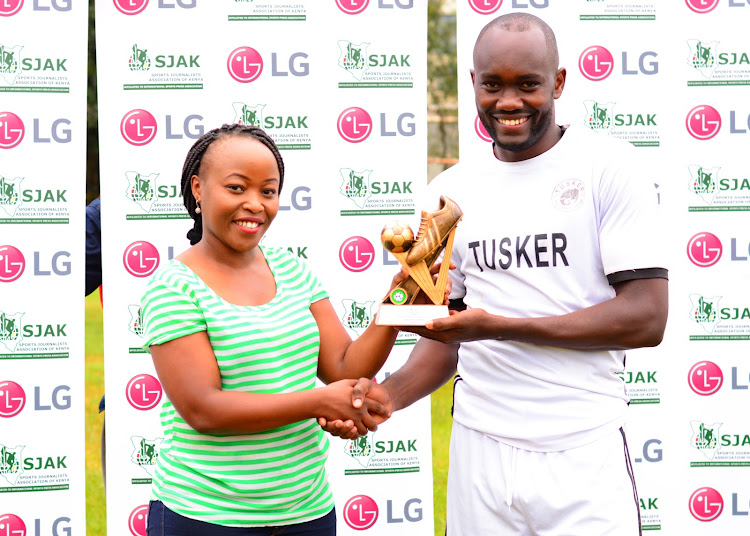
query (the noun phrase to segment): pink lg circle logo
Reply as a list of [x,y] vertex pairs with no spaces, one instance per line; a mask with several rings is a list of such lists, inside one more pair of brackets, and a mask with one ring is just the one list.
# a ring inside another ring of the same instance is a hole
[[6,245],[0,247],[0,282],[11,282],[16,280],[23,274],[25,267],[25,259],[20,250],[12,246]]
[[146,277],[152,274],[159,265],[160,257],[156,247],[150,243],[145,241],[137,241],[129,245],[126,249],[123,256],[123,262],[126,269],[131,275],[138,277]]
[[370,116],[364,109],[357,107],[352,107],[345,110],[338,116],[337,127],[339,133],[343,139],[351,143],[358,143],[364,141],[371,133],[373,124]]
[[135,508],[130,514],[128,523],[130,531],[133,536],[146,536],[147,534],[146,530],[148,509],[148,505],[142,505]]
[[341,11],[347,14],[358,14],[365,10],[369,4],[369,0],[336,0],[336,4]]
[[6,16],[8,17],[16,14],[22,8],[23,4],[23,0],[2,0],[0,3],[0,16]]
[[144,411],[154,408],[160,402],[162,395],[162,388],[160,382],[153,376],[146,374],[142,374],[132,378],[126,388],[126,396],[129,403],[136,409]]
[[20,117],[10,112],[0,112],[0,148],[5,149],[9,149],[18,145],[23,139],[25,132],[25,127]]
[[688,243],[687,248],[687,253],[689,258],[696,266],[703,267],[708,267],[712,266],[718,262],[722,255],[723,247],[719,238],[712,234],[713,233],[699,233],[692,237]]
[[579,58],[579,68],[584,77],[592,81],[600,81],[608,77],[612,73],[614,61],[612,55],[607,48],[599,46],[593,46],[584,50]]
[[502,0],[468,0],[469,5],[476,13],[484,15],[491,14],[495,12],[500,8],[502,4]]
[[701,140],[707,140],[713,138],[719,132],[721,125],[721,117],[718,111],[711,106],[701,105],[692,109],[688,114],[686,120],[686,127],[689,133],[695,138]]
[[709,487],[704,487],[695,491],[691,496],[689,502],[689,508],[691,513],[697,520],[705,522],[711,521],[717,518],[722,512],[724,503],[722,497],[718,491]]
[[375,252],[373,245],[370,241],[363,237],[359,236],[355,236],[348,239],[343,242],[340,248],[339,255],[340,261],[345,268],[353,272],[360,272],[365,270],[371,266],[374,260]]
[[0,417],[8,418],[13,417],[21,412],[25,405],[26,398],[23,388],[18,384],[12,381],[4,381],[0,383]]
[[493,141],[491,137],[483,124],[480,119],[478,114],[475,119],[474,125],[475,131],[479,138],[486,142],[491,142]]
[[378,515],[378,507],[375,501],[371,498],[365,495],[357,495],[348,500],[345,505],[343,515],[345,521],[350,528],[357,530],[365,530],[371,527],[377,521]]
[[145,9],[148,4],[148,0],[113,0],[116,8],[122,13],[128,15],[135,15],[141,13]]
[[685,0],[688,8],[697,13],[701,13],[701,14],[709,12],[716,8],[718,4],[719,0]]
[[250,47],[239,47],[231,52],[227,61],[227,68],[230,75],[234,80],[243,83],[248,83],[252,82],[258,78],[262,72],[263,68],[263,61],[261,55],[254,49]]
[[708,396],[713,394],[719,390],[723,383],[723,374],[721,370],[715,363],[708,361],[702,361],[693,365],[688,374],[688,382],[692,390],[697,394],[703,396]]
[[140,109],[136,109],[127,113],[123,118],[120,126],[121,134],[126,141],[131,144],[137,146],[142,146],[151,142],[155,137],[157,130],[157,124],[156,120],[152,114],[145,110]]
[[0,533],[4,535],[17,536],[26,536],[27,533],[25,524],[21,518],[13,514],[0,515]]

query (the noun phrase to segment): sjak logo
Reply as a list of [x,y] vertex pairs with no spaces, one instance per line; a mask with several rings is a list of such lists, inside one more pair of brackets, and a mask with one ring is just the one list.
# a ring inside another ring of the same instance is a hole
[[137,44],[134,44],[132,48],[131,54],[128,60],[128,65],[131,71],[148,71],[151,66],[151,61],[147,53],[147,50],[139,48]]
[[0,311],[0,344],[6,347],[8,351],[13,352],[15,351],[16,347],[23,339],[23,326],[21,320],[25,313],[18,313],[11,315]]
[[23,473],[22,452],[25,447],[24,446],[8,447],[4,445],[0,445],[0,475],[12,485],[15,485],[18,479]]
[[22,204],[21,199],[21,183],[23,180],[22,176],[11,179],[0,176],[0,208],[2,208],[5,213],[12,217],[18,208]]
[[694,39],[687,40],[689,50],[689,54],[687,60],[688,64],[700,72],[701,75],[708,79],[712,77],[713,72],[716,65],[716,53],[718,41],[707,42]]
[[18,45],[13,47],[0,44],[0,78],[3,78],[7,83],[12,84],[14,83],[16,78],[22,71],[21,64],[21,57],[20,52],[23,47]]
[[359,335],[363,331],[370,325],[373,317],[372,309],[375,301],[359,302],[350,299],[346,299],[341,302],[345,311],[341,319],[343,324]]
[[691,437],[691,446],[700,451],[709,459],[713,459],[716,452],[720,448],[719,441],[720,436],[719,429],[723,423],[716,423],[709,425],[700,421],[691,421],[693,433]]
[[373,170],[368,170],[356,171],[350,168],[341,168],[340,172],[342,179],[340,193],[351,200],[360,208],[364,208],[367,202],[370,198],[372,194],[370,186],[370,176]]
[[700,325],[707,333],[712,333],[718,323],[719,301],[722,296],[707,298],[698,294],[690,294],[692,306],[690,313],[690,319]]
[[149,475],[153,476],[153,468],[158,460],[161,444],[164,438],[149,439],[139,436],[132,436],[131,441],[134,448],[131,455],[131,461],[135,464],[144,469]]
[[604,132],[612,130],[614,113],[613,115],[614,102],[604,103],[604,104],[593,101],[583,101],[586,108],[586,115],[584,122],[587,127],[595,131],[602,131]]
[[144,175],[134,171],[130,171],[125,173],[128,183],[126,193],[126,197],[134,202],[146,212],[148,213],[151,211],[153,204],[156,199],[156,180],[160,174],[156,173],[148,175]]
[[263,123],[263,111],[266,105],[262,104],[251,106],[241,102],[234,102],[233,106],[235,113],[234,123],[239,124],[258,127],[262,127]]
[[348,440],[345,447],[345,453],[357,461],[362,467],[367,467],[374,456],[375,452],[373,445],[373,440],[374,434],[369,434],[365,436],[362,436],[355,440]]
[[368,59],[367,48],[370,43],[366,43],[354,44],[349,41],[338,41],[340,52],[338,63],[339,66],[351,74],[356,80],[361,81],[368,68]]
[[142,311],[140,305],[132,304],[128,306],[128,308],[131,316],[130,321],[128,326],[128,330],[141,338],[143,335],[143,328]]
[[688,166],[691,176],[688,188],[703,199],[706,203],[711,204],[715,195],[717,187],[719,167],[715,167],[710,169],[697,165]]

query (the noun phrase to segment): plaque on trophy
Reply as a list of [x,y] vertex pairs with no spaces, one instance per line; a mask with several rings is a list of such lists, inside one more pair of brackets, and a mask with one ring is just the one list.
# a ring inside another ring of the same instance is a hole
[[[381,304],[376,319],[377,325],[404,326],[422,326],[435,319],[449,316],[448,308],[444,303],[454,237],[457,225],[463,214],[456,202],[441,195],[439,208],[430,214],[423,210],[419,230],[416,237],[408,224],[398,221],[386,225],[381,234],[381,240],[383,245],[409,273],[408,277],[388,294]],[[443,259],[435,281],[430,270],[442,253]],[[415,303],[421,290],[428,297],[428,303]]]

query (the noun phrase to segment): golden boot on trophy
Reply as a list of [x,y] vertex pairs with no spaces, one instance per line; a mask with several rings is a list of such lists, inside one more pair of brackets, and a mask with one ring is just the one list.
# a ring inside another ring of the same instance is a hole
[[[438,210],[429,214],[423,210],[419,230],[415,238],[410,227],[406,224],[399,222],[385,226],[381,234],[382,245],[408,270],[409,276],[384,299],[375,322],[382,325],[424,325],[433,319],[448,316],[448,308],[443,304],[456,226],[463,216],[462,211],[454,201],[441,195]],[[443,258],[436,282],[429,270],[443,251]],[[413,305],[421,289],[434,305]]]

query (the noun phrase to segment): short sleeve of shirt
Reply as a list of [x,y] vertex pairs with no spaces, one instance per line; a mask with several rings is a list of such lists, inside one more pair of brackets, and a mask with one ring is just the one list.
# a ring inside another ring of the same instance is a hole
[[195,298],[189,282],[183,277],[172,272],[157,272],[147,285],[141,304],[142,318],[144,330],[144,348],[163,343],[198,332],[207,330],[204,316]]
[[311,294],[311,298],[310,303],[313,303],[322,299],[330,298],[327,292],[323,287],[319,279],[311,271],[306,263],[298,259],[297,262],[301,272],[302,272],[302,278],[309,287]]
[[631,152],[625,152],[630,158],[630,162],[621,161],[608,166],[604,169],[599,186],[598,208],[599,214],[599,235],[602,264],[606,275],[624,271],[654,268],[667,268],[662,251],[664,243],[662,237],[664,226],[660,218],[657,202],[657,196],[653,180],[640,171],[638,166],[632,164],[635,157]]

